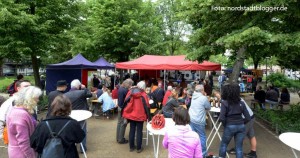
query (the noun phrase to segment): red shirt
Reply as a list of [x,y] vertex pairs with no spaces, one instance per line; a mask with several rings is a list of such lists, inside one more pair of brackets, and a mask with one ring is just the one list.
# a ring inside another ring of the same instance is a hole
[[167,90],[164,96],[162,105],[164,106],[167,102],[168,101],[168,97],[173,93],[169,90]]
[[112,99],[118,99],[118,89],[116,88],[112,90]]

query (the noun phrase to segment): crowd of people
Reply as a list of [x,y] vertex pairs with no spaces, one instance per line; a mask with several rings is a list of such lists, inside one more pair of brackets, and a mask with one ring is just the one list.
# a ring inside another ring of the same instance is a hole
[[[215,99],[213,106],[220,107],[220,112],[219,117],[224,127],[224,131],[220,145],[219,152],[219,157],[226,157],[226,152],[236,154],[237,158],[243,158],[243,140],[246,136],[250,139],[251,150],[246,157],[256,158],[256,140],[253,127],[254,116],[252,111],[244,100],[240,98],[240,87],[238,84],[221,82],[221,89],[213,89],[212,79],[210,77],[206,80],[202,79],[191,83],[180,83],[164,82],[160,79],[142,80],[135,85],[133,80],[129,78],[125,80],[119,85],[117,84],[112,87],[101,83],[95,74],[93,81],[93,85],[90,90],[77,79],[75,79],[70,83],[70,90],[66,92],[67,87],[69,83],[63,80],[57,81],[57,89],[48,94],[48,110],[46,119],[37,121],[37,104],[42,93],[41,89],[31,85],[29,81],[25,80],[20,80],[16,82],[16,92],[7,100],[1,106],[0,113],[1,133],[4,127],[8,127],[8,149],[9,157],[17,158],[26,157],[34,158],[43,154],[43,149],[47,141],[51,136],[51,132],[47,129],[50,127],[55,132],[60,134],[65,152],[65,157],[79,157],[75,143],[82,143],[81,152],[88,150],[86,141],[87,133],[87,121],[81,121],[78,122],[69,117],[71,110],[92,110],[95,116],[99,110],[89,106],[87,98],[95,98],[102,103],[102,111],[107,114],[109,110],[117,107],[118,111],[118,118],[116,132],[116,142],[119,144],[125,144],[129,143],[129,151],[132,152],[142,153],[143,149],[142,141],[143,135],[144,122],[152,120],[148,109],[154,108],[162,111],[165,118],[172,118],[175,123],[174,129],[167,131],[163,140],[163,147],[169,150],[169,157],[195,157],[204,158],[209,155],[206,145],[206,138],[207,114],[211,107],[211,97],[216,97],[218,104],[215,104]],[[275,89],[269,86],[269,93],[264,94],[259,86],[254,97],[262,102],[273,101],[272,96],[278,95]],[[282,89],[281,98],[281,102],[288,102],[289,95],[287,89]],[[235,140],[235,147],[229,150],[226,149],[233,136]],[[129,135],[127,140],[125,135],[126,129],[128,123],[130,124]],[[58,132],[64,127],[62,132]]]

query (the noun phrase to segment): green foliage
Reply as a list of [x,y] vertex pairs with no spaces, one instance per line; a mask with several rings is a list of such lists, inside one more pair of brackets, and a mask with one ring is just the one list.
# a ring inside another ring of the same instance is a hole
[[[271,0],[263,1],[253,0],[255,1],[242,1],[220,0],[212,0],[208,1],[204,0],[190,0],[186,4],[186,16],[188,17],[189,23],[193,25],[194,31],[190,39],[190,47],[189,58],[195,60],[207,60],[211,55],[224,54],[226,48],[233,49],[232,53],[235,58],[237,51],[241,48],[245,48],[245,53],[241,57],[234,59],[237,61],[243,61],[239,58],[252,58],[255,65],[257,66],[259,62],[266,57],[275,56],[279,59],[279,65],[295,69],[300,67],[300,56],[299,51],[300,47],[299,36],[300,28],[295,26],[300,26],[300,14],[299,9],[300,5],[300,1],[294,1],[284,0],[280,1],[280,4]],[[241,11],[217,10],[213,7],[225,7],[223,8],[242,6],[259,6],[288,6],[287,11],[275,11],[271,12],[257,11]]]
[[[0,84],[1,82],[0,88],[0,92],[5,93],[7,93],[7,90],[6,90],[8,86],[12,83],[13,83],[16,78],[17,77],[0,77]],[[33,86],[34,84],[34,80],[33,76],[25,76],[24,78],[25,80],[29,80]]]
[[278,73],[274,73],[272,74],[267,76],[268,83],[269,82],[271,82],[274,86],[282,88],[282,87],[293,88],[300,89],[300,86],[299,81],[295,81],[291,79],[288,79],[284,74]]
[[267,111],[260,110],[256,112],[256,115],[270,122],[274,128],[278,127],[279,132],[300,132],[300,123],[298,117],[299,119],[300,111],[300,103],[294,105],[290,105],[291,108],[290,109],[286,111],[272,110],[265,110]]
[[42,111],[47,109],[46,108],[48,107],[48,97],[46,95],[42,95],[39,100],[37,107],[38,107],[38,111]]
[[110,1],[112,0],[94,1],[91,0],[86,2],[85,20],[84,24],[73,29],[72,34],[75,40],[75,43],[72,48],[73,52],[83,52],[88,59],[93,60],[97,59],[100,56],[113,60],[120,61],[129,61],[129,56],[133,58],[146,54],[159,54],[165,50],[165,47],[163,43],[162,28],[161,30],[162,17],[156,13],[155,7],[153,3],[149,1],[131,0],[124,0]]

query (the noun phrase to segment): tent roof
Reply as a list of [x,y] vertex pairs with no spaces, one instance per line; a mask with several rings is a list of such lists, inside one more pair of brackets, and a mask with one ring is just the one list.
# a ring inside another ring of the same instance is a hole
[[126,62],[122,62],[116,63],[116,68],[123,69],[134,69],[155,70],[211,70],[209,71],[217,70],[221,70],[221,65],[216,63],[205,61],[200,64],[198,62],[194,61],[185,60],[185,55],[173,56],[161,56],[149,55],[145,55],[141,57],[131,61]]
[[75,69],[86,68],[97,69],[97,65],[89,61],[80,54],[77,55],[73,58],[67,61],[60,63],[55,64],[51,64],[47,65],[47,69],[66,69],[64,68]]
[[93,62],[95,64],[99,67],[97,68],[108,69],[113,69],[115,66],[106,61],[103,57],[99,58],[97,61]]

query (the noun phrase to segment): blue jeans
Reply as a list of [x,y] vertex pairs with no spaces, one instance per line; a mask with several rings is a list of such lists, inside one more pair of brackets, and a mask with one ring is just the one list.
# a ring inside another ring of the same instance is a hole
[[226,150],[228,145],[232,138],[233,137],[234,137],[235,143],[236,154],[236,158],[243,158],[243,140],[245,136],[245,125],[243,124],[239,124],[241,125],[226,125],[226,128],[225,126],[224,130],[221,143],[220,145],[219,154],[220,157],[226,157]]
[[193,131],[195,131],[199,136],[201,144],[202,151],[202,155],[203,157],[207,156],[206,140],[205,125],[204,123],[203,125],[192,123],[194,122],[190,122],[190,125]]

